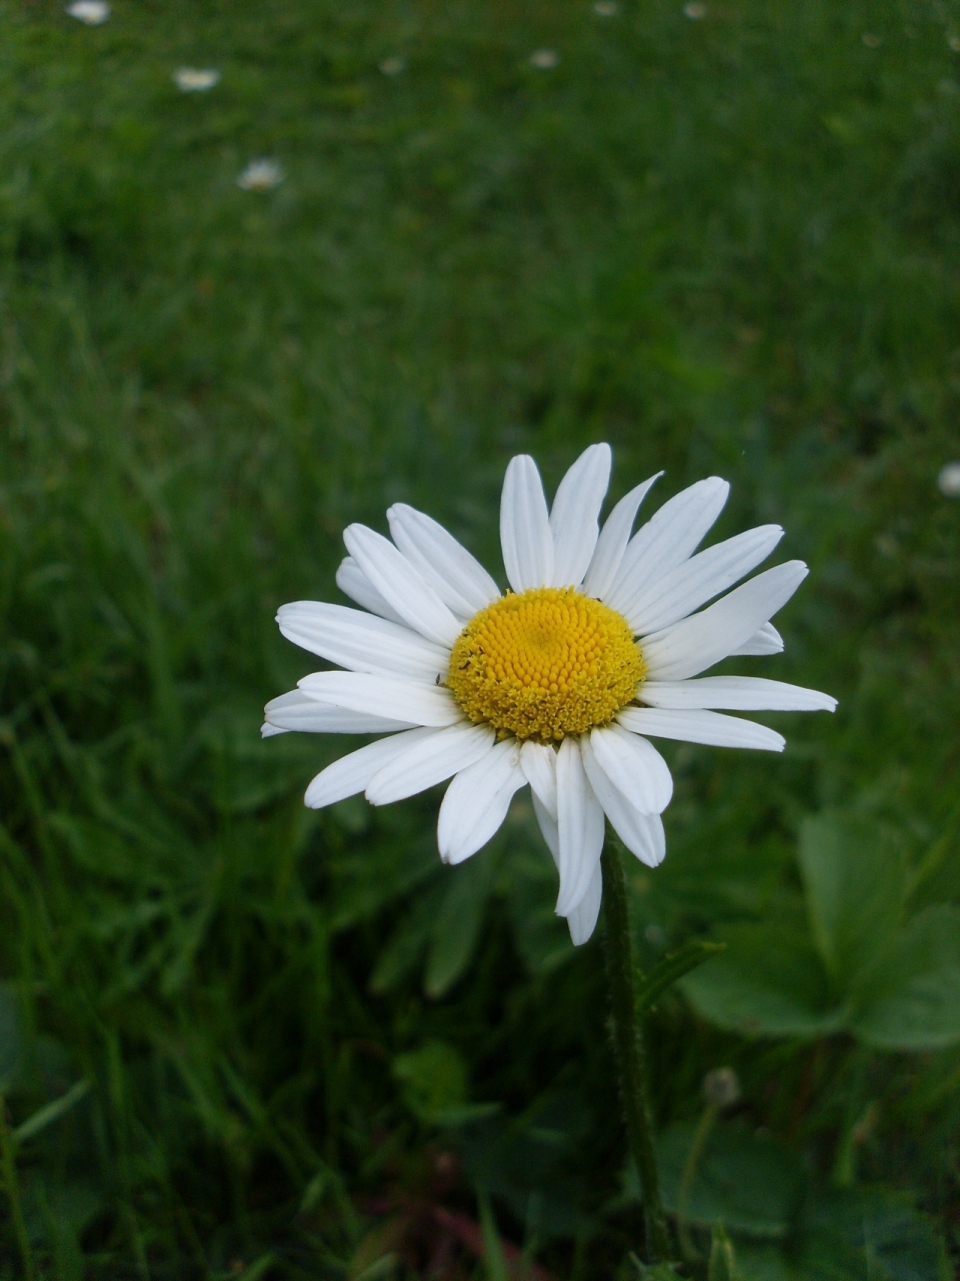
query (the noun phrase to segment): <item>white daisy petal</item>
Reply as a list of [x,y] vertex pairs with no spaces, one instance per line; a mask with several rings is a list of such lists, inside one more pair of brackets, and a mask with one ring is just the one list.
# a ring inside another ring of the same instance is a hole
[[487,727],[462,723],[434,733],[430,739],[424,739],[412,745],[409,751],[392,759],[370,779],[366,787],[366,795],[371,804],[380,805],[403,799],[440,783],[477,762],[489,753],[495,741],[494,732]]
[[361,524],[352,524],[344,530],[343,537],[345,545],[375,589],[406,624],[433,642],[449,647],[462,629],[460,623],[434,590],[424,580],[419,572],[390,540]]
[[642,590],[686,560],[694,551],[714,523],[725,505],[730,488],[727,482],[715,476],[692,485],[665,503],[631,540],[626,549],[612,587],[604,598],[606,603],[620,612]]
[[511,587],[517,593],[552,583],[554,562],[554,546],[541,479],[534,460],[525,454],[513,458],[507,468],[502,492],[500,518],[501,545],[506,575]]
[[642,636],[668,626],[688,616],[709,600],[725,591],[759,565],[774,549],[785,532],[779,525],[767,525],[750,530],[715,545],[692,557],[639,592],[621,611],[636,634]]
[[556,823],[557,816],[556,750],[550,746],[528,740],[522,744],[520,752],[520,766],[533,793]]
[[512,740],[496,745],[479,761],[456,774],[446,791],[439,813],[438,826],[438,842],[441,859],[449,864],[458,864],[471,856],[490,840],[504,822],[513,794],[527,782],[519,765],[519,753],[516,741]]
[[617,721],[632,733],[715,746],[780,751],[784,750],[785,740],[782,735],[765,726],[707,710],[674,710],[627,707],[618,714]]
[[643,643],[642,650],[650,678],[659,681],[682,680],[695,675],[726,657],[745,642],[790,599],[809,570],[803,562],[792,561],[767,570],[751,579],[706,609],[646,638]]
[[310,698],[298,689],[267,702],[264,712],[267,728],[274,733],[293,731],[320,733],[349,733],[353,734],[390,733],[413,727],[414,723],[355,711],[319,702]]
[[379,616],[405,627],[407,626],[403,619],[386,601],[374,587],[352,556],[344,558],[337,570],[336,582],[341,591],[365,609]]
[[602,896],[602,879],[601,864],[597,862],[586,892],[579,905],[568,915],[567,920],[573,946],[579,946],[587,942],[594,932],[599,915]]
[[665,855],[665,842],[662,823],[658,814],[641,813],[615,784],[599,762],[589,735],[584,735],[580,745],[585,769],[592,788],[612,826],[624,844],[637,858],[650,867],[656,867]]
[[415,745],[442,732],[429,728],[418,728],[375,741],[337,760],[320,772],[308,786],[305,796],[305,803],[309,808],[319,809],[363,791],[373,776],[387,763],[408,751]]
[[562,741],[557,756],[558,854],[560,888],[556,908],[556,914],[566,916],[578,906],[587,892],[595,865],[600,859],[604,836],[604,821],[603,812],[587,780],[577,740],[568,736]]
[[784,642],[782,637],[775,627],[770,623],[765,623],[752,637],[737,649],[732,652],[728,657],[752,655],[767,656],[784,652]]
[[568,470],[559,485],[549,517],[554,545],[553,585],[562,587],[580,584],[591,562],[598,538],[598,516],[608,487],[612,458],[610,446],[604,443],[590,446]]
[[555,864],[559,870],[559,837],[557,820],[548,811],[538,796],[536,792],[531,789],[533,808],[542,834]]
[[426,640],[417,632],[372,614],[325,602],[302,601],[282,605],[278,611],[277,620],[281,633],[294,643],[319,656],[350,670],[431,682],[447,676],[450,655],[447,650]]
[[583,590],[586,595],[599,599],[604,599],[619,570],[623,555],[629,541],[636,513],[645,496],[659,477],[663,475],[661,471],[634,488],[617,503],[607,518],[599,535],[594,553],[583,583]]
[[389,717],[415,724],[436,727],[451,726],[463,720],[463,713],[447,689],[429,684],[361,673],[335,671],[312,673],[298,682],[298,688],[316,701],[356,712]]
[[428,516],[405,504],[399,503],[387,509],[387,517],[394,542],[446,605],[462,620],[467,620],[501,595],[494,580],[473,556],[441,525]]
[[638,688],[638,699],[645,705],[658,708],[693,709],[714,708],[745,711],[835,711],[837,699],[824,693],[774,680],[742,676],[720,676],[692,680],[670,681],[644,681]]
[[669,769],[659,752],[645,739],[626,730],[615,723],[609,726],[592,730],[590,734],[591,746],[601,769],[632,805],[642,813],[659,814],[666,808],[672,796],[673,784]]

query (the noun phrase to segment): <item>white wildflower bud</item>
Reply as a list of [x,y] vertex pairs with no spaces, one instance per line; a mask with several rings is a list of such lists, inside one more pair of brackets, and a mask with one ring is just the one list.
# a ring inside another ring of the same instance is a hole
[[729,1067],[722,1067],[708,1072],[704,1077],[702,1085],[703,1093],[708,1102],[722,1109],[730,1107],[740,1099],[741,1095],[739,1079],[735,1071]]

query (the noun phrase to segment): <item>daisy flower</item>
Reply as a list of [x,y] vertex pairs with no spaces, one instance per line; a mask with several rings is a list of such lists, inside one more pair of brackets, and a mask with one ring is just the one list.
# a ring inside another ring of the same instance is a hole
[[503,822],[515,792],[529,784],[536,818],[560,874],[556,912],[567,919],[574,945],[590,938],[599,913],[605,816],[628,849],[653,868],[666,853],[661,815],[672,797],[672,776],[652,737],[719,746],[782,751],[785,739],[768,727],[723,712],[835,709],[832,696],[776,681],[744,676],[699,676],[730,655],[777,654],[784,644],[769,620],[793,594],[808,571],[800,560],[780,564],[733,588],[773,552],[784,531],[777,525],[761,526],[696,552],[726,503],[730,484],[716,476],[700,481],[670,499],[631,537],[638,509],[660,474],[644,481],[616,503],[601,529],[597,523],[612,467],[608,444],[588,447],[565,475],[549,510],[537,468],[529,455],[512,458],[503,485],[499,523],[507,593],[453,536],[427,515],[401,502],[387,510],[391,539],[357,523],[343,531],[348,555],[336,573],[339,586],[361,609],[308,600],[282,606],[276,616],[283,636],[344,670],[315,672],[265,707],[264,736],[290,731],[386,735],[331,763],[310,782],[304,802],[317,809],[362,792],[372,805],[390,804],[452,778],[439,810],[438,843],[442,860],[457,865],[485,846]]
[[216,86],[221,78],[218,70],[210,68],[202,69],[187,67],[179,67],[173,74],[173,79],[177,87],[183,92],[204,92]]
[[264,191],[271,190],[283,181],[284,175],[282,168],[276,160],[269,158],[259,158],[250,161],[241,174],[237,177],[236,184],[244,190]]
[[66,13],[86,25],[101,25],[109,19],[110,13],[110,5],[103,0],[77,0],[66,7]]

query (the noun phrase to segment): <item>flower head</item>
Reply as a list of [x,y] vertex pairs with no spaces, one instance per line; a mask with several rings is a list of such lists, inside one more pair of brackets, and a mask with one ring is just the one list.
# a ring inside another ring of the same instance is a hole
[[530,65],[538,69],[547,70],[554,69],[559,65],[560,59],[559,55],[555,50],[546,48],[536,50],[531,53],[528,60]]
[[110,13],[109,4],[104,0],[76,0],[65,8],[68,15],[87,25],[101,25],[109,19]]
[[283,170],[277,161],[267,158],[251,160],[236,180],[238,186],[246,190],[264,191],[272,189],[281,183],[284,177]]
[[779,565],[733,587],[770,555],[784,531],[776,525],[761,526],[696,552],[726,502],[730,485],[715,476],[696,483],[668,501],[634,534],[637,510],[659,476],[644,481],[617,503],[600,529],[598,521],[612,466],[609,445],[590,446],[565,474],[549,511],[534,459],[519,455],[506,468],[499,527],[508,588],[505,594],[472,555],[432,518],[402,503],[386,512],[392,540],[356,523],[343,532],[347,551],[336,582],[361,610],[316,601],[282,605],[277,617],[283,636],[346,670],[315,672],[265,708],[264,736],[295,730],[386,735],[337,760],[316,776],[306,791],[306,805],[319,808],[361,792],[375,805],[396,801],[452,778],[440,808],[437,839],[443,861],[458,864],[481,848],[498,831],[516,791],[529,784],[536,818],[560,874],[557,913],[567,918],[574,943],[586,942],[595,928],[601,897],[600,857],[607,818],[626,846],[645,864],[656,867],[666,853],[661,815],[673,795],[669,769],[649,738],[666,738],[719,746],[782,750],[785,740],[772,729],[719,711],[835,709],[831,696],[771,680],[732,676],[693,678],[731,654],[777,654],[784,644],[769,620],[792,595],[808,571],[799,560]]
[[216,86],[220,79],[220,72],[215,69],[201,69],[186,67],[181,67],[174,72],[173,77],[176,86],[183,92],[203,92]]
[[939,473],[937,483],[941,493],[948,497],[960,497],[960,461],[954,461],[943,466]]

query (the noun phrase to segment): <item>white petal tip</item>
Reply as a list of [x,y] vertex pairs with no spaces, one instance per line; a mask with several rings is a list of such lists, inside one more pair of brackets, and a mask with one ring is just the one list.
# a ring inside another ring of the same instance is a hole
[[664,860],[665,856],[665,851],[663,852],[646,852],[642,855],[638,855],[639,861],[649,868],[654,869],[660,866]]

